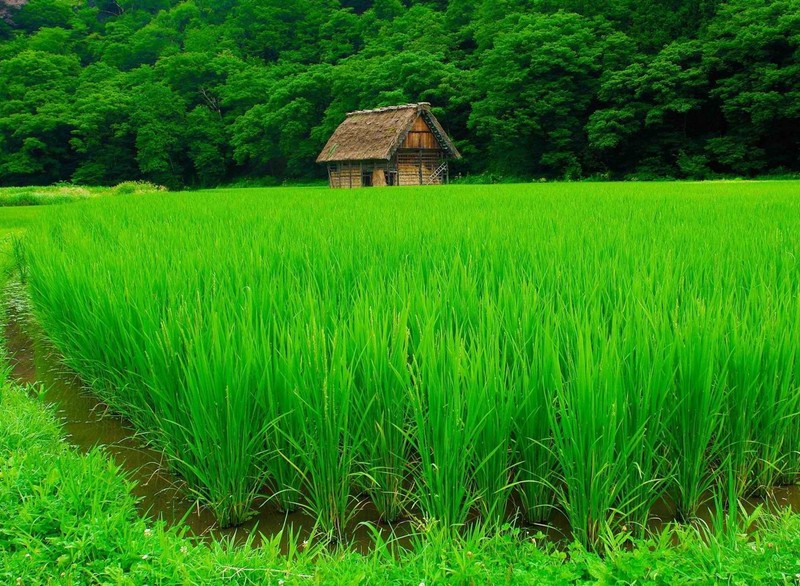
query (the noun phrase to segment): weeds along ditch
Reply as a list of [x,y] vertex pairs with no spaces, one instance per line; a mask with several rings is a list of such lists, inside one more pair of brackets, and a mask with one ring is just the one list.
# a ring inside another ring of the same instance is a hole
[[54,210],[16,248],[38,321],[69,364],[103,401],[132,421],[168,459],[223,526],[242,523],[265,496],[280,511],[303,510],[314,517],[321,532],[340,538],[366,494],[382,520],[392,523],[413,511],[422,519],[457,528],[477,515],[488,525],[502,525],[516,510],[529,522],[545,522],[556,507],[566,515],[576,539],[595,548],[621,529],[642,533],[657,502],[672,502],[680,520],[692,520],[711,498],[735,514],[739,498],[768,495],[778,486],[796,484],[800,471],[800,206],[797,183],[562,184],[333,191],[314,189],[225,190],[88,201]]

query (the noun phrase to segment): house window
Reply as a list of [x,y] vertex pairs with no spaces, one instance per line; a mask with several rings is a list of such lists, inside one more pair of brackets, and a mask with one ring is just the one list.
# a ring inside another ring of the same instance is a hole
[[371,187],[373,184],[373,171],[362,171],[362,187]]

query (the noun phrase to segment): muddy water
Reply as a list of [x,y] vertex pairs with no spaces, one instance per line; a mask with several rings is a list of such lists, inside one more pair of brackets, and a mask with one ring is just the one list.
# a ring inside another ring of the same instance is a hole
[[[284,530],[280,546],[285,551],[289,546],[288,528],[301,540],[308,538],[314,525],[313,518],[303,513],[282,514],[273,509],[265,499],[256,503],[255,517],[238,527],[223,529],[216,524],[212,513],[198,504],[182,480],[167,469],[164,455],[150,448],[129,422],[109,412],[108,407],[87,391],[78,377],[63,366],[56,351],[49,345],[28,312],[27,302],[18,289],[11,286],[7,292],[5,339],[14,377],[19,383],[42,386],[46,401],[54,405],[63,423],[63,428],[69,441],[84,453],[101,446],[135,483],[132,491],[138,499],[138,512],[149,517],[186,528],[188,535],[204,538],[223,537],[243,541],[251,537],[256,545]],[[384,539],[396,539],[398,543],[408,543],[415,528],[410,520],[390,526],[377,523],[378,515],[367,500],[359,504],[359,509],[348,532],[348,539],[358,551],[367,551],[373,542],[372,530],[366,526],[367,522],[380,532]],[[800,486],[777,487],[769,499],[750,498],[744,505],[749,512],[761,504],[773,510],[789,507],[800,513]],[[524,527],[524,532],[531,535],[541,532],[556,544],[570,541],[569,524],[563,514],[555,510],[548,525]],[[649,524],[649,529],[658,530],[674,520],[674,507],[668,502],[657,503]],[[714,511],[707,507],[700,514],[702,521],[709,522]]]

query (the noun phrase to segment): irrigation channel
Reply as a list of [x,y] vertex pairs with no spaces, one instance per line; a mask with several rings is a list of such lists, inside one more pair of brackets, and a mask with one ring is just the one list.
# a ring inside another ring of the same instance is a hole
[[[27,297],[19,284],[13,283],[6,288],[4,337],[13,379],[18,383],[43,389],[45,401],[55,406],[68,441],[84,453],[100,446],[134,483],[132,491],[137,498],[139,513],[163,521],[169,526],[179,525],[186,528],[188,535],[204,539],[229,538],[239,543],[251,538],[259,546],[263,535],[268,537],[284,530],[282,549],[289,549],[289,528],[299,540],[307,539],[313,531],[314,519],[302,512],[286,514],[277,512],[266,499],[256,503],[256,514],[244,524],[224,529],[218,526],[211,511],[199,506],[180,477],[170,472],[163,454],[149,447],[144,437],[137,433],[130,422],[110,412],[107,406],[87,390],[87,386],[63,364],[58,353],[48,341],[31,314]],[[358,551],[367,552],[374,542],[373,530],[377,529],[385,540],[392,537],[399,543],[409,543],[416,526],[410,519],[389,525],[378,523],[378,514],[366,500],[364,505],[354,519],[348,533],[348,541]],[[745,507],[749,512],[761,503],[771,509],[790,508],[800,514],[800,485],[776,488],[768,499],[752,498],[745,501]],[[567,544],[570,540],[570,529],[565,517],[555,509],[547,526],[524,527],[531,534],[542,532],[556,544]],[[657,530],[675,519],[674,508],[669,502],[658,503],[649,523],[650,530]],[[709,505],[700,512],[701,521],[708,522],[714,513]]]

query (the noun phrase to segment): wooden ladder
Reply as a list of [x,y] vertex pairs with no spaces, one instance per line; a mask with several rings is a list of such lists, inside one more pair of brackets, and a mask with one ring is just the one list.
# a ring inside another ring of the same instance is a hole
[[447,161],[445,161],[428,177],[425,184],[428,185],[432,185],[438,177],[440,177],[445,170],[447,169],[448,165]]

